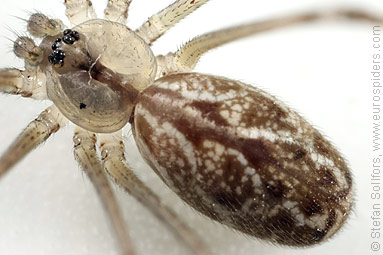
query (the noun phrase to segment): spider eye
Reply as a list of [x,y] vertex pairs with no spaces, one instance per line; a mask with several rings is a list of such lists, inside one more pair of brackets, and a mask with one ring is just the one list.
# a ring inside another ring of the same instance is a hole
[[59,38],[58,37],[55,41],[55,42],[52,46],[52,50],[56,50],[57,48],[61,47],[62,43],[61,41],[63,41]]
[[65,53],[63,51],[59,50],[55,49],[57,50],[52,51],[54,52],[48,56],[48,58],[49,62],[55,65],[58,64],[61,66],[64,64]]
[[69,35],[65,35],[63,38],[63,41],[67,44],[73,44],[76,40],[75,38]]

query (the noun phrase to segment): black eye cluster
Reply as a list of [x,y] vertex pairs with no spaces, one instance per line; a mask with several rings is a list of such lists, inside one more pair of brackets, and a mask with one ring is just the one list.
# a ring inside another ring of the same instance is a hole
[[62,39],[64,42],[64,43],[68,44],[72,44],[76,41],[80,39],[79,33],[78,32],[73,30],[73,31],[69,29],[65,29],[67,30],[64,30],[63,35],[64,35]]
[[79,33],[76,31],[68,29],[65,29],[63,33],[63,37],[61,38],[57,38],[52,46],[53,53],[48,56],[48,59],[50,63],[55,65],[58,64],[61,66],[64,64],[65,52],[59,49],[64,41],[65,44],[72,44],[76,41],[80,39]]

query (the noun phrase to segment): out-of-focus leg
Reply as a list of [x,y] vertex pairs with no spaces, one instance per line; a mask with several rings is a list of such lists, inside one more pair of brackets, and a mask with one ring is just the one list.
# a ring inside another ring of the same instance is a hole
[[33,121],[29,124],[26,128],[7,149],[0,158],[0,177],[2,177],[11,167],[17,163],[26,155],[40,144],[45,141],[49,138],[51,134],[56,132],[63,126],[67,123],[67,120],[60,114],[58,110],[55,106],[51,106],[44,111]]
[[13,69],[0,69],[0,92],[10,94],[19,95],[39,100],[47,99],[46,88],[46,79],[45,74],[34,70],[28,71],[24,71],[17,69],[11,68]]
[[76,128],[75,134],[73,139],[74,143],[74,153],[76,159],[91,181],[96,189],[103,206],[108,215],[108,218],[111,222],[116,235],[119,241],[123,254],[128,255],[134,254],[132,243],[126,230],[125,223],[119,208],[117,201],[110,184],[102,168],[100,160],[98,157],[95,146],[96,138],[95,134],[90,133],[80,128]]
[[24,36],[22,36],[17,38],[14,42],[13,46],[13,50],[16,56],[24,60],[26,70],[38,70],[38,66],[42,63],[44,57],[44,53],[42,49],[38,46],[35,43],[31,38]]
[[72,25],[72,26],[77,25],[81,23],[90,19],[96,18],[96,14],[91,1],[89,0],[65,0],[66,11],[66,15],[70,21]]
[[165,56],[158,56],[157,59],[160,67],[159,76],[162,76],[173,72],[192,71],[202,55],[208,51],[229,42],[252,35],[281,28],[322,20],[347,20],[362,21],[371,23],[382,24],[383,20],[382,16],[360,10],[345,10],[323,10],[298,14],[272,19],[245,24],[207,33],[196,37],[182,46],[177,52],[169,54]]
[[104,12],[104,17],[105,19],[121,23],[121,24],[125,24],[127,19],[128,11],[129,6],[131,2],[131,0],[108,0],[107,6]]
[[178,0],[169,6],[158,13],[152,16],[143,24],[135,32],[147,42],[145,43],[151,44],[173,26],[181,20],[204,4],[209,0]]
[[116,133],[112,134],[99,134],[100,149],[104,168],[110,175],[116,183],[128,192],[151,211],[151,212],[168,226],[178,238],[188,246],[195,254],[202,255],[210,254],[206,247],[196,234],[178,218],[178,217],[172,210],[162,203],[158,196],[153,193],[131,170],[125,162],[124,150],[124,146],[121,133]]
[[36,37],[41,38],[48,35],[53,36],[58,34],[62,31],[64,26],[60,20],[52,19],[48,18],[48,17],[41,13],[35,13],[30,16],[30,17],[27,23],[27,27],[28,31],[32,36]]

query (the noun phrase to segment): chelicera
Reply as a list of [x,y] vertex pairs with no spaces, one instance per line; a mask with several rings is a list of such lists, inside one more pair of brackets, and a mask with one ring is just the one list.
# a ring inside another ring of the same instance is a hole
[[[0,158],[0,173],[3,174],[27,153],[65,125],[69,121],[77,125],[74,138],[76,158],[94,183],[108,212],[124,253],[131,254],[133,250],[122,222],[120,213],[105,175],[105,170],[115,182],[141,201],[159,217],[197,254],[207,254],[208,250],[194,233],[175,216],[170,209],[162,206],[157,198],[134,174],[125,163],[121,130],[129,123],[143,157],[164,182],[191,206],[211,218],[250,235],[277,243],[295,246],[307,246],[322,242],[331,236],[342,226],[350,211],[352,202],[352,181],[347,165],[337,151],[307,122],[277,99],[262,91],[237,81],[215,76],[191,72],[203,53],[226,42],[266,30],[329,17],[328,13],[315,12],[244,25],[199,36],[182,46],[179,51],[162,56],[154,56],[149,46],[175,23],[207,1],[178,1],[150,19],[134,32],[124,25],[129,1],[109,1],[104,20],[93,18],[92,5],[87,1],[66,1],[67,14],[74,27],[66,29],[60,21],[52,20],[41,14],[33,14],[28,22],[28,30],[32,36],[43,38],[39,47],[29,37],[19,37],[15,43],[15,54],[25,60],[27,70],[5,69],[0,74],[2,92],[51,101],[55,103],[34,120]],[[359,11],[335,11],[333,16],[379,22],[378,18]]]

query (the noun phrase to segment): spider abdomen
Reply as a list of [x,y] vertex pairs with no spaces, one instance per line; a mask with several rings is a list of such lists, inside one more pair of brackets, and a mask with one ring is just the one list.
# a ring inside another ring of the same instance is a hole
[[346,163],[330,143],[316,130],[300,116],[281,102],[263,91],[239,82],[216,76],[194,73],[183,73],[166,76],[156,81],[140,95],[134,114],[133,131],[140,152],[148,163],[171,189],[194,208],[213,219],[250,235],[286,245],[303,246],[315,244],[333,235],[343,224],[350,213],[352,201],[352,180]]

